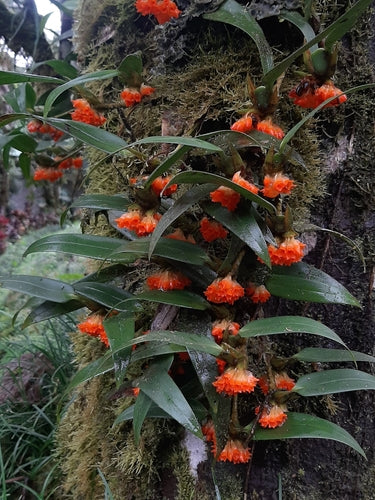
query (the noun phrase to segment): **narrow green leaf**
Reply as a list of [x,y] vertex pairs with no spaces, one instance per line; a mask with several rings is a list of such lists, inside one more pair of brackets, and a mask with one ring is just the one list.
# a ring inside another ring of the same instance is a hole
[[50,300],[54,302],[63,303],[75,298],[74,290],[72,286],[65,282],[38,276],[22,275],[15,275],[7,278],[0,278],[3,287],[15,291],[26,294],[46,300]]
[[204,210],[212,217],[221,223],[233,233],[255,252],[270,269],[271,266],[270,259],[266,243],[262,232],[256,220],[254,208],[248,204],[244,204],[239,207],[234,212],[230,212],[219,204],[211,203],[210,204],[206,203],[204,206]]
[[131,361],[134,362],[144,359],[150,358],[158,356],[174,354],[182,352],[186,352],[185,346],[176,344],[163,344],[159,345],[155,342],[156,343],[147,344],[147,338],[145,338],[146,345],[138,346],[132,355]]
[[128,341],[134,339],[135,327],[134,313],[125,312],[118,315],[107,318],[103,322],[104,327],[110,344],[111,350],[116,352],[113,356],[116,382],[118,386],[121,384],[124,379],[130,360],[130,356],[133,348],[129,346],[122,348],[124,341]]
[[154,231],[151,236],[148,257],[150,258],[154,251],[155,247],[165,230],[172,225],[175,220],[192,206],[204,198],[212,190],[212,186],[202,185],[204,186],[195,186],[181,196],[173,205],[162,217],[159,221]]
[[257,427],[255,431],[254,440],[258,441],[279,439],[302,438],[307,438],[330,439],[340,442],[349,446],[366,458],[364,451],[356,440],[345,430],[339,426],[327,420],[311,415],[299,413],[288,412],[288,417],[285,423],[280,427],[273,429],[265,429]]
[[330,362],[375,362],[375,357],[367,354],[356,351],[336,349],[320,348],[305,348],[291,357],[300,361],[309,362],[319,362],[323,363]]
[[73,79],[60,85],[55,89],[51,92],[46,100],[44,107],[44,117],[47,117],[49,112],[51,109],[53,104],[60,95],[67,90],[71,89],[71,88],[83,85],[88,82],[114,78],[118,75],[118,70],[102,70],[86,74]]
[[138,445],[140,438],[140,434],[143,423],[149,411],[151,406],[153,403],[152,399],[147,396],[142,390],[136,398],[135,406],[134,404],[132,419],[133,417],[133,424],[134,436],[135,444]]
[[72,233],[73,234],[52,234],[39,239],[31,244],[24,253],[24,257],[30,254],[38,252],[57,252],[103,260],[110,260],[110,254],[120,249],[124,242],[120,239],[114,238]]
[[175,383],[168,373],[168,371],[173,360],[173,356],[169,356],[164,359],[160,358],[150,365],[149,369],[137,380],[137,386],[165,412],[184,427],[198,437],[203,438],[203,436],[200,425],[192,409],[179,388]]
[[114,369],[114,362],[110,354],[106,354],[106,355],[92,362],[76,373],[73,377],[71,381],[68,385],[65,392],[68,393],[70,392],[80,384],[84,382],[88,381],[96,377]]
[[125,85],[129,87],[134,87],[136,88],[140,86],[142,82],[142,76],[143,66],[141,57],[139,53],[134,53],[126,56],[121,62],[118,68],[118,76],[121,82]]
[[360,307],[360,305],[356,298],[352,296],[346,288],[329,275],[318,269],[302,262],[288,266],[273,266],[272,273],[266,280],[265,285],[272,295],[282,297],[287,299],[321,303],[334,303],[345,304]]
[[[133,300],[137,301],[142,300],[167,304],[175,305],[179,307],[183,307],[198,310],[204,310],[210,308],[210,304],[201,296],[189,291],[181,290],[168,291],[153,290],[149,291],[143,292],[135,296]],[[122,307],[126,307],[126,302]]]
[[84,307],[84,303],[78,300],[73,299],[66,302],[60,303],[53,302],[49,300],[44,301],[44,302],[31,310],[31,311],[24,321],[22,327],[22,328],[26,328],[32,324],[47,320],[55,317],[59,317],[70,313]]
[[14,121],[26,119],[28,118],[32,120],[33,116],[25,113],[8,113],[10,114],[5,114],[0,116],[0,127],[2,127]]
[[153,181],[158,177],[165,173],[168,169],[179,161],[186,153],[193,148],[190,146],[184,146],[178,145],[172,153],[152,172],[145,183],[144,188],[149,189]]
[[[296,11],[286,10],[282,10],[280,15],[280,19],[288,21],[296,26],[300,30],[303,35],[306,42],[313,40],[316,35],[313,29],[303,16]],[[318,49],[318,45],[314,44],[311,48],[312,52]]]
[[21,133],[14,135],[0,135],[0,150],[6,146],[12,147],[17,150],[23,152],[34,152],[38,144],[33,138],[28,135]]
[[78,72],[76,68],[66,61],[54,59],[45,61],[33,64],[33,71],[38,67],[47,65],[54,69],[55,72],[67,78],[72,79],[76,78],[78,76]]
[[301,395],[302,396],[312,396],[321,395],[359,390],[375,390],[375,376],[369,374],[358,370],[348,369],[334,369],[311,373],[300,377],[297,382],[292,391]]
[[181,145],[188,146],[214,152],[221,152],[222,150],[220,147],[208,142],[201,139],[189,137],[173,136],[153,136],[141,139],[129,144],[129,146],[132,146],[140,144],[161,144],[165,143],[172,144],[177,144]]
[[298,316],[280,316],[269,318],[256,320],[248,323],[240,329],[239,334],[242,337],[246,338],[267,335],[281,334],[298,333],[306,333],[327,338],[346,346],[341,339],[335,332],[323,324],[310,318]]
[[26,73],[13,72],[9,71],[0,71],[0,85],[29,82],[40,83],[48,83],[63,84],[64,80],[58,78],[39,75],[35,75]]
[[135,311],[140,309],[142,307],[134,300],[128,300],[134,298],[134,296],[128,292],[117,287],[108,284],[92,282],[78,282],[73,285],[74,290],[77,295],[94,302],[102,305],[110,309],[121,311]]
[[206,19],[223,22],[235,26],[248,34],[255,43],[259,52],[263,73],[266,73],[272,69],[273,65],[273,60],[272,51],[267,41],[261,28],[254,18],[245,10],[245,8],[233,0],[226,0],[216,11],[202,15]]
[[97,210],[114,210],[125,211],[131,203],[128,198],[122,195],[116,195],[94,194],[89,194],[87,195],[82,195],[76,200],[72,203],[71,207],[78,208],[89,208]]

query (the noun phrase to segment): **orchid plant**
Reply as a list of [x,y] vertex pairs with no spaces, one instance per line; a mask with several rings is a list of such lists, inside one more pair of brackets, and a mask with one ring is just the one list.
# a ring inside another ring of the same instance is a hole
[[[135,439],[139,440],[145,417],[171,418],[197,436],[210,442],[214,461],[249,462],[253,443],[260,440],[318,437],[342,442],[364,456],[364,451],[349,433],[330,421],[292,410],[295,398],[375,388],[375,376],[350,367],[313,371],[312,363],[375,361],[373,356],[349,350],[338,334],[317,320],[302,316],[262,317],[262,306],[271,296],[300,301],[361,306],[343,286],[321,270],[303,262],[306,246],[295,232],[287,198],[297,186],[289,173],[290,161],[305,166],[303,158],[288,145],[296,133],[312,116],[328,107],[343,105],[351,92],[369,88],[367,84],[344,93],[333,84],[338,42],[370,4],[369,0],[362,0],[318,35],[299,12],[282,12],[281,17],[296,26],[305,36],[305,44],[276,65],[261,27],[245,8],[234,0],[226,0],[214,11],[202,17],[242,29],[256,42],[264,75],[259,85],[247,81],[252,105],[229,128],[192,137],[166,136],[145,137],[130,143],[102,128],[106,121],[105,108],[85,87],[86,82],[117,77],[125,84],[117,105],[132,108],[151,98],[154,88],[144,84],[141,54],[129,54],[118,68],[77,76],[61,62],[60,78],[0,71],[0,83],[17,84],[7,99],[15,111],[0,118],[1,126],[14,122],[14,128],[2,136],[3,157],[6,161],[11,147],[20,150],[19,163],[25,175],[31,177],[31,160],[44,160],[32,174],[35,181],[57,181],[65,168],[81,167],[80,150],[86,144],[116,158],[138,158],[148,173],[128,178],[125,193],[82,195],[71,206],[105,214],[118,237],[69,234],[47,236],[33,243],[25,253],[56,252],[95,259],[102,263],[97,271],[71,284],[41,276],[13,276],[0,278],[3,286],[32,296],[26,305],[32,309],[23,326],[85,308],[89,314],[76,328],[103,343],[103,356],[77,372],[68,389],[112,370],[120,393],[135,400],[117,417],[116,424],[132,419]],[[274,121],[283,75],[302,54],[306,71],[289,96],[295,105],[312,110],[286,134]],[[341,349],[310,347],[282,358],[261,350],[265,337],[303,333],[338,343]],[[172,1],[137,0],[135,7],[141,15],[154,15],[159,23],[177,22],[182,13]],[[144,290],[134,295],[116,281],[140,261],[147,263]],[[40,105],[31,84],[44,81],[56,85]],[[151,157],[144,153],[149,145],[176,145],[171,152]],[[251,168],[241,152],[251,153],[262,150],[262,163]],[[140,324],[144,303],[157,304],[154,317]],[[201,160],[202,170],[189,169],[189,155],[192,150]],[[128,369],[133,363],[141,364],[142,374],[130,380]],[[239,418],[239,400],[246,401],[247,413]],[[289,368],[299,362],[298,373],[306,372],[295,379]],[[216,174],[205,167],[214,160]],[[194,322],[187,311],[194,311]],[[79,97],[71,100],[71,91]],[[178,167],[184,158],[184,170]],[[51,154],[58,147],[59,155]]]

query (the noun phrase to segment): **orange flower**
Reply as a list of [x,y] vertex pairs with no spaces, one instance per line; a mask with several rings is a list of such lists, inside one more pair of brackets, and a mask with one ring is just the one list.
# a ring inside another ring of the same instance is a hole
[[163,190],[163,196],[169,196],[176,192],[178,186],[175,184],[170,185],[168,188],[164,189],[165,187],[169,182],[171,178],[170,176],[166,177],[158,177],[151,183],[151,187],[155,194],[159,197]]
[[224,373],[227,363],[226,361],[219,358],[216,358],[217,368],[219,376],[220,375]]
[[251,456],[250,450],[247,448],[245,448],[241,441],[237,440],[229,439],[226,444],[224,448],[218,457],[218,461],[228,461],[236,464],[241,463],[246,463],[250,460]]
[[289,179],[289,178],[281,173],[276,173],[274,176],[266,175],[263,182],[264,186],[262,192],[266,197],[273,198],[281,194],[288,195],[290,194],[295,185],[294,181]]
[[130,107],[137,103],[141,102],[142,96],[138,89],[132,88],[125,88],[120,94],[121,99],[124,101],[126,107]]
[[206,216],[200,221],[200,231],[205,241],[210,242],[220,238],[225,238],[229,232],[219,223],[214,221],[210,221]]
[[78,169],[82,168],[83,164],[83,158],[81,157],[76,157],[78,158],[73,158],[73,167],[77,169]]
[[108,338],[104,329],[103,322],[103,316],[96,314],[92,314],[84,321],[78,324],[77,327],[82,333],[86,333],[91,336],[99,338],[108,348],[109,344]]
[[242,369],[235,367],[236,368],[231,367],[233,368],[229,368],[213,382],[213,386],[215,387],[217,392],[222,393],[231,396],[238,394],[238,393],[253,392],[258,380],[249,370]]
[[278,373],[274,375],[276,389],[289,391],[292,390],[295,385],[295,381],[284,372],[280,373]]
[[161,290],[165,291],[170,290],[183,290],[187,286],[191,285],[191,280],[178,271],[166,270],[155,274],[148,277],[146,281],[149,288],[153,290]]
[[261,390],[264,395],[267,395],[269,391],[269,384],[268,377],[265,375],[261,375],[258,380],[258,384]]
[[145,236],[153,232],[156,227],[157,224],[161,217],[161,215],[152,211],[148,211],[141,219],[135,231],[136,231],[137,236]]
[[196,243],[194,238],[191,234],[186,237],[183,232],[180,228],[177,228],[174,232],[169,234],[170,235],[165,236],[166,238],[178,240],[188,242],[194,244]]
[[214,191],[210,193],[210,197],[213,202],[217,202],[231,211],[235,210],[240,200],[240,194],[235,191],[229,188],[224,186],[220,186],[219,188]]
[[208,286],[204,294],[209,301],[216,303],[228,303],[233,305],[233,303],[244,295],[244,289],[237,281],[232,279],[233,278],[229,275],[224,278],[217,278],[212,284]]
[[36,120],[31,120],[27,125],[27,129],[30,133],[34,133],[38,132],[42,124],[40,121]]
[[207,423],[202,426],[202,432],[204,435],[207,442],[212,442],[211,451],[215,457],[217,450],[217,442],[215,428],[212,420],[208,420]]
[[38,166],[34,173],[33,178],[36,181],[46,180],[51,182],[55,182],[55,181],[63,176],[63,172],[62,172],[55,168],[49,167],[46,168]]
[[244,133],[248,133],[249,132],[255,128],[253,122],[252,118],[249,116],[248,117],[244,116],[231,125],[231,130],[240,132]]
[[146,214],[142,213],[139,207],[135,207],[129,211],[123,214],[115,220],[116,223],[119,228],[125,228],[136,232],[137,236],[145,236],[153,232],[157,224],[161,217],[161,215],[151,211],[146,212]]
[[268,246],[268,250],[270,258],[272,264],[277,265],[282,265],[289,266],[294,263],[298,262],[302,259],[304,255],[303,251],[306,245],[293,237],[288,237],[277,247],[270,245]]
[[115,219],[116,224],[120,228],[124,228],[135,231],[138,227],[139,224],[141,220],[141,212],[139,208],[134,208],[129,211],[121,215],[119,218]]
[[282,129],[278,126],[274,124],[270,118],[258,122],[257,126],[257,130],[264,133],[272,136],[278,139],[282,139],[285,135]]
[[137,397],[138,396],[140,392],[140,388],[136,387],[134,387],[133,389],[132,387],[132,392],[134,397]]
[[27,124],[27,129],[30,133],[34,133],[38,132],[42,134],[46,134],[50,135],[52,139],[56,142],[64,135],[64,132],[63,132],[48,124],[43,124],[41,121],[37,120],[33,120]]
[[93,125],[94,126],[101,126],[106,122],[106,118],[102,115],[98,114],[95,110],[91,108],[90,104],[84,99],[77,99],[71,101],[75,110],[71,113],[71,117],[73,121],[77,121]]
[[144,84],[145,83],[142,83],[140,89],[140,93],[142,97],[145,96],[151,95],[155,90],[156,89],[152,87]]
[[254,194],[258,194],[259,190],[255,185],[249,182],[241,176],[240,171],[238,171],[233,175],[232,180],[235,183],[248,190]]
[[163,24],[168,21],[172,18],[178,18],[181,12],[177,7],[177,5],[171,0],[136,0],[135,5],[137,12],[143,15],[147,15],[151,14],[155,16],[159,24]]
[[223,320],[219,320],[214,322],[212,326],[211,333],[217,343],[219,343],[222,341],[224,332],[228,332],[232,335],[237,335],[240,328],[240,326],[237,322],[233,322],[224,318]]
[[284,412],[284,408],[280,406],[275,405],[270,408],[264,408],[258,421],[261,427],[268,428],[275,428],[281,426],[285,422],[287,418],[287,414]]
[[264,285],[261,285],[257,286],[252,283],[251,282],[245,290],[246,295],[251,297],[252,302],[257,303],[263,303],[267,301],[271,296],[270,292],[268,291]]
[[293,103],[303,108],[314,109],[327,99],[336,96],[338,97],[325,105],[324,108],[337,106],[347,101],[347,98],[345,94],[333,84],[332,80],[328,80],[322,85],[320,87],[314,78],[310,77],[311,78],[305,78],[289,93],[289,97],[293,100]]

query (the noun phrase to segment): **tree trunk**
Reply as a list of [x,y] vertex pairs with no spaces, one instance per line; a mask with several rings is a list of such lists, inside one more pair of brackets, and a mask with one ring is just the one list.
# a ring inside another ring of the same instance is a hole
[[[115,68],[126,55],[142,50],[144,81],[157,88],[155,94],[141,106],[108,114],[108,129],[128,140],[160,134],[163,126],[166,135],[191,135],[229,128],[236,111],[246,107],[246,74],[259,81],[259,61],[253,44],[240,30],[202,19],[200,14],[213,10],[222,2],[177,2],[184,15],[176,21],[159,26],[147,17],[137,16],[132,2],[83,0],[77,15],[76,45],[80,61],[87,71]],[[374,349],[373,290],[375,255],[374,180],[372,154],[375,144],[373,129],[375,104],[373,93],[352,93],[345,106],[321,111],[316,121],[295,138],[292,146],[304,157],[307,168],[293,171],[293,176],[302,186],[291,200],[297,225],[308,244],[309,252],[305,260],[333,276],[361,301],[362,310],[346,306],[306,304],[274,298],[264,308],[265,316],[289,314],[305,315],[321,321],[339,334],[351,349],[372,354]],[[183,433],[175,424],[149,420],[145,422],[140,447],[135,447],[130,424],[112,428],[113,420],[127,403],[122,400],[109,401],[106,396],[113,387],[112,377],[104,376],[82,386],[60,426],[59,445],[63,460],[65,498],[103,499],[104,486],[97,469],[104,475],[115,498],[123,500],[190,499],[208,500],[216,498],[211,472],[211,460],[207,446]],[[216,478],[222,500],[257,499],[271,500],[279,498],[301,500],[345,499],[370,500],[375,498],[373,393],[364,391],[317,398],[298,403],[300,408],[341,425],[357,439],[367,454],[368,462],[344,445],[333,441],[312,439],[256,443],[251,465],[216,464]],[[374,81],[374,50],[369,41],[373,36],[374,18],[366,13],[340,45],[336,82],[343,89]],[[278,6],[288,8],[289,2],[273,4],[253,2],[252,7],[270,43],[286,55],[303,42],[294,27],[278,21]],[[119,193],[125,189],[124,179],[137,173],[140,165],[110,161],[93,170],[87,192]],[[282,85],[278,119],[287,131],[303,116],[288,103],[287,90],[296,83],[289,70]],[[116,101],[122,88],[119,82],[93,84],[94,93],[106,104]],[[267,344],[278,352],[296,352],[309,341],[304,337],[282,338]],[[345,11],[342,7],[321,1],[315,7],[325,27]],[[85,364],[100,353],[93,351],[93,343],[76,336],[75,343],[78,362]],[[346,241],[325,232],[305,230],[310,224],[339,232],[352,239],[363,253],[366,270],[357,251]],[[109,234],[104,224],[88,229],[97,234]],[[94,166],[99,154],[89,150],[88,155]],[[368,371],[368,365],[358,367]]]

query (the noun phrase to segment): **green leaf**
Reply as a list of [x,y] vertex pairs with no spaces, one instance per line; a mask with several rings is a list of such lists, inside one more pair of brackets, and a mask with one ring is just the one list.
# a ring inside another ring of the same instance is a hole
[[76,373],[73,377],[71,381],[68,385],[65,392],[68,393],[80,384],[84,382],[88,381],[96,377],[114,369],[114,362],[112,358],[109,353],[102,357],[92,362]]
[[273,429],[263,429],[257,426],[254,436],[254,440],[258,441],[279,439],[302,438],[309,438],[330,439],[340,442],[349,446],[366,458],[364,451],[355,439],[345,430],[339,426],[327,420],[311,415],[299,413],[288,412],[288,417],[285,423],[280,427]]
[[263,73],[266,73],[272,69],[273,63],[272,51],[267,41],[261,28],[254,18],[245,10],[245,8],[233,0],[226,0],[216,11],[202,15],[206,19],[223,22],[235,26],[248,34],[255,43],[259,52]]
[[137,380],[137,386],[164,411],[184,427],[198,437],[203,438],[203,436],[200,425],[193,411],[181,391],[170,376],[168,371],[173,360],[173,356],[168,356],[164,359],[158,358],[157,362],[152,363],[147,371]]
[[140,86],[142,82],[142,76],[143,66],[141,57],[139,53],[135,53],[127,56],[122,60],[118,68],[118,76],[121,82],[125,85],[129,87],[134,87],[136,88]]
[[131,361],[134,362],[144,359],[165,355],[174,354],[182,352],[186,352],[185,346],[176,344],[164,344],[158,345],[155,343],[147,344],[147,338],[145,338],[146,345],[138,346],[132,355]]
[[116,351],[113,356],[114,362],[115,374],[117,385],[120,385],[124,379],[130,360],[130,356],[133,348],[129,346],[122,348],[124,341],[128,341],[134,339],[135,329],[135,325],[134,314],[127,312],[105,319],[103,323],[110,345],[112,351]]
[[157,243],[164,232],[168,227],[172,225],[175,220],[192,206],[206,196],[212,190],[212,186],[202,185],[204,186],[195,186],[181,196],[173,205],[162,217],[159,221],[154,231],[151,236],[148,257],[151,258]]
[[85,123],[74,121],[48,117],[49,118],[44,118],[44,121],[58,129],[63,131],[85,143],[107,153],[112,154],[120,151],[129,146],[126,142],[118,136],[100,128]]
[[[313,29],[303,16],[296,11],[282,10],[280,15],[280,19],[288,21],[298,27],[303,35],[306,42],[313,40],[316,35]],[[318,45],[314,44],[311,48],[312,52],[318,49]]]
[[41,238],[30,245],[24,253],[24,257],[30,254],[38,252],[57,252],[103,260],[110,260],[109,255],[119,249],[124,243],[121,239],[114,238],[72,233],[73,234],[54,234]]
[[348,369],[334,369],[311,373],[300,377],[291,392],[295,392],[303,396],[312,396],[321,395],[359,390],[375,390],[375,376],[369,374],[358,370]]
[[140,305],[134,300],[128,300],[134,298],[134,296],[128,292],[117,287],[108,284],[92,282],[78,282],[73,285],[74,290],[77,295],[94,302],[102,305],[110,309],[121,311],[135,311],[140,309]]
[[84,307],[84,303],[80,301],[74,299],[63,303],[59,303],[53,302],[49,300],[43,302],[39,305],[31,310],[31,311],[23,323],[22,327],[25,328],[32,324],[47,320],[56,317],[62,316],[79,309]]
[[145,138],[135,141],[128,146],[132,146],[140,144],[162,144],[166,143],[171,144],[177,144],[202,149],[206,151],[216,152],[220,152],[223,150],[219,147],[207,141],[201,139],[189,137],[171,136],[153,136]]
[[323,363],[330,362],[375,362],[375,357],[367,354],[356,351],[336,349],[320,348],[306,348],[292,356],[292,359],[295,359],[299,361],[310,362],[319,362]]
[[153,181],[158,177],[165,173],[168,169],[179,161],[187,152],[191,150],[191,146],[184,146],[178,145],[174,151],[152,172],[145,183],[144,188],[149,189]]
[[47,65],[54,69],[54,71],[62,76],[70,79],[74,79],[78,76],[78,72],[76,68],[66,61],[54,59],[48,60],[33,64],[33,71],[38,67]]
[[15,275],[7,278],[0,278],[3,287],[15,291],[26,294],[46,300],[49,300],[60,303],[66,302],[75,297],[73,288],[70,284],[60,281],[52,279],[40,277],[41,276],[19,275]]
[[32,119],[34,115],[30,115],[25,113],[9,113],[0,116],[0,127],[2,127],[14,121],[26,119]]
[[233,233],[255,252],[270,269],[271,266],[270,259],[266,243],[262,232],[256,220],[254,208],[248,204],[241,204],[234,212],[230,212],[219,204],[215,203],[205,203],[203,206],[204,210],[212,217],[217,220]]
[[302,262],[288,266],[273,266],[272,273],[266,280],[265,285],[272,295],[282,297],[287,299],[321,303],[332,303],[345,304],[360,307],[360,305],[356,298],[352,296],[346,288],[329,275],[318,269]]
[[306,333],[327,338],[346,346],[341,339],[335,332],[323,324],[310,318],[298,316],[281,316],[256,320],[248,323],[239,330],[239,336],[246,338],[267,335],[297,333]]
[[88,82],[114,78],[118,75],[118,70],[101,70],[94,72],[90,73],[80,76],[62,84],[52,91],[51,92],[46,100],[43,113],[44,117],[47,117],[49,112],[51,109],[53,104],[58,97],[65,91],[74,87],[81,86]]
[[[137,446],[139,444],[141,428],[153,402],[151,398],[150,398],[141,390],[138,396],[137,396],[135,404],[133,408],[133,413],[132,417],[133,419],[134,441]],[[115,425],[117,422],[116,418]]]
[[13,72],[7,71],[0,71],[0,85],[29,82],[38,83],[53,83],[60,84],[64,83],[64,80],[58,78],[39,75],[35,75],[26,73]]
[[82,195],[76,200],[72,203],[71,207],[78,208],[89,208],[97,210],[116,210],[125,211],[131,203],[128,198],[122,195],[116,195],[94,194],[89,194],[87,195]]
[[0,149],[2,149],[6,146],[12,147],[17,150],[23,152],[34,152],[38,144],[33,138],[28,135],[22,133],[18,133],[15,135],[0,135]]
[[[175,305],[179,307],[183,307],[198,310],[204,310],[210,308],[210,304],[201,296],[189,291],[181,290],[168,291],[152,290],[150,291],[146,291],[134,296],[134,299],[127,299],[136,301],[143,300],[168,304]],[[126,303],[122,305],[126,307]]]

